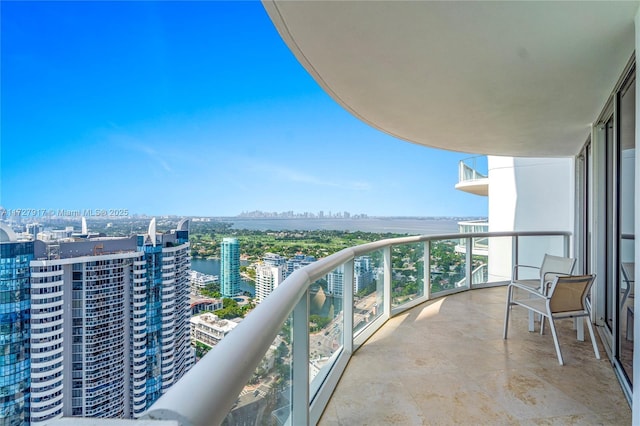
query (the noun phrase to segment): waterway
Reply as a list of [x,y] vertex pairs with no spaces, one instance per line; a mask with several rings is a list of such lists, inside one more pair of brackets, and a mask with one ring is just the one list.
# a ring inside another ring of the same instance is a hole
[[338,219],[274,218],[263,219],[259,218],[225,218],[215,219],[223,222],[232,223],[232,229],[260,230],[264,231],[271,230],[275,231],[286,230],[328,230],[374,232],[379,233],[393,233],[417,235],[429,235],[454,233],[458,232],[457,220],[448,218],[437,219],[421,218],[386,218]]

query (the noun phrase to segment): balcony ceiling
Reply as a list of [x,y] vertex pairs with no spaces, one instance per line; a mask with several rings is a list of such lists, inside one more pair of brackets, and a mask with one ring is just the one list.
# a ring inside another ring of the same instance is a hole
[[284,40],[303,66],[337,102],[361,120],[395,137],[430,147],[481,154],[519,156],[574,156],[588,137],[590,125],[598,116],[634,50],[634,18],[639,2],[528,2],[387,1],[377,2],[349,1],[299,1],[263,0],[263,4]]

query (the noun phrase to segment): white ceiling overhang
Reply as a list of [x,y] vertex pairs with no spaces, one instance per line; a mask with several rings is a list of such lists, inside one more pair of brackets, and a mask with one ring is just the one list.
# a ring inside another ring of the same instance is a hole
[[591,123],[597,118],[634,50],[634,19],[639,2],[464,1],[278,1],[262,0],[279,33],[300,62],[330,96],[358,118],[393,136],[422,145],[450,150],[482,154],[520,156],[567,156],[576,154],[589,135]]

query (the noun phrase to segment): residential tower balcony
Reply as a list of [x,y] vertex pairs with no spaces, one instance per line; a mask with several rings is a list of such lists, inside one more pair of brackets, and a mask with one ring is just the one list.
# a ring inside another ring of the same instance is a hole
[[[534,263],[547,252],[567,256],[570,238],[567,232],[480,233],[395,238],[348,248],[295,272],[240,324],[149,409],[146,420],[173,420],[182,425],[241,424],[266,421],[275,424],[354,424],[377,423],[420,424],[432,422],[479,423],[594,421],[605,423],[628,423],[632,417],[630,407],[603,350],[601,360],[595,360],[590,343],[577,340],[570,320],[561,326],[560,334],[567,365],[558,365],[550,335],[527,332],[525,312],[514,312],[509,340],[502,339],[506,289],[502,280],[478,281],[471,276],[477,259],[472,250],[463,255],[453,250],[458,240],[467,238],[469,247],[474,247],[473,240],[481,238],[513,250],[496,259],[485,258],[487,269],[511,268],[511,262]],[[344,283],[354,282],[354,260],[367,256],[374,279],[364,290],[330,294],[324,290],[328,275],[340,271]],[[465,277],[464,285],[457,284]]]
[[455,186],[455,189],[474,194],[484,196],[488,196],[489,180],[487,172],[482,173],[478,171],[482,159],[486,163],[486,156],[479,156],[465,159],[459,162],[459,177],[458,182]]
[[[570,319],[560,323],[559,334],[567,365],[558,365],[551,335],[527,332],[527,312],[514,310],[509,340],[502,340],[506,293],[503,280],[478,281],[472,274],[478,260],[472,249],[463,255],[453,250],[459,239],[467,239],[467,247],[474,247],[473,239],[486,239],[488,244],[511,248],[499,258],[482,258],[488,270],[511,268],[511,262],[534,263],[546,253],[568,255],[570,235],[565,232],[523,233],[477,233],[406,237],[384,240],[345,249],[295,272],[225,338],[149,409],[144,420],[171,420],[180,425],[257,424],[411,424],[443,423],[470,424],[569,422],[629,424],[632,411],[601,344],[601,360],[595,359],[589,341],[578,341]],[[344,283],[355,282],[353,262],[365,256],[374,277],[365,290],[330,294],[324,290],[327,275],[340,271]],[[85,419],[61,419],[52,424],[87,424]],[[123,420],[110,423],[137,422]]]

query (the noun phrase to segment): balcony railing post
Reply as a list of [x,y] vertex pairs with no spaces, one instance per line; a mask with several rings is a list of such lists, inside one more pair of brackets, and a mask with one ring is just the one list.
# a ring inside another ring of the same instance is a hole
[[431,253],[431,240],[429,240],[424,242],[424,246],[423,263],[424,267],[423,276],[424,274],[423,280],[424,286],[423,293],[427,299],[431,299],[431,287],[430,283],[431,273],[430,274],[431,269],[430,265]]
[[[513,270],[514,266],[518,264],[518,248],[519,240],[517,235],[512,236],[512,264],[511,266]],[[517,279],[518,279],[518,272],[516,269],[515,274],[517,275],[516,276],[512,278]]]
[[384,276],[383,299],[383,303],[384,307],[383,316],[388,319],[391,315],[392,299],[392,261],[391,254],[392,246],[388,246],[383,248],[383,256]]
[[309,425],[309,406],[310,402],[309,389],[309,292],[308,289],[293,310],[292,344],[292,390],[291,394],[292,402],[292,425]]
[[343,317],[344,321],[343,328],[343,342],[344,350],[349,354],[353,354],[354,314],[354,261],[350,260],[344,264],[344,268],[343,301]]
[[469,237],[465,239],[467,246],[465,254],[466,270],[466,279],[468,284],[468,288],[471,289],[473,286],[472,272],[473,272],[472,262],[473,248],[473,238]]

